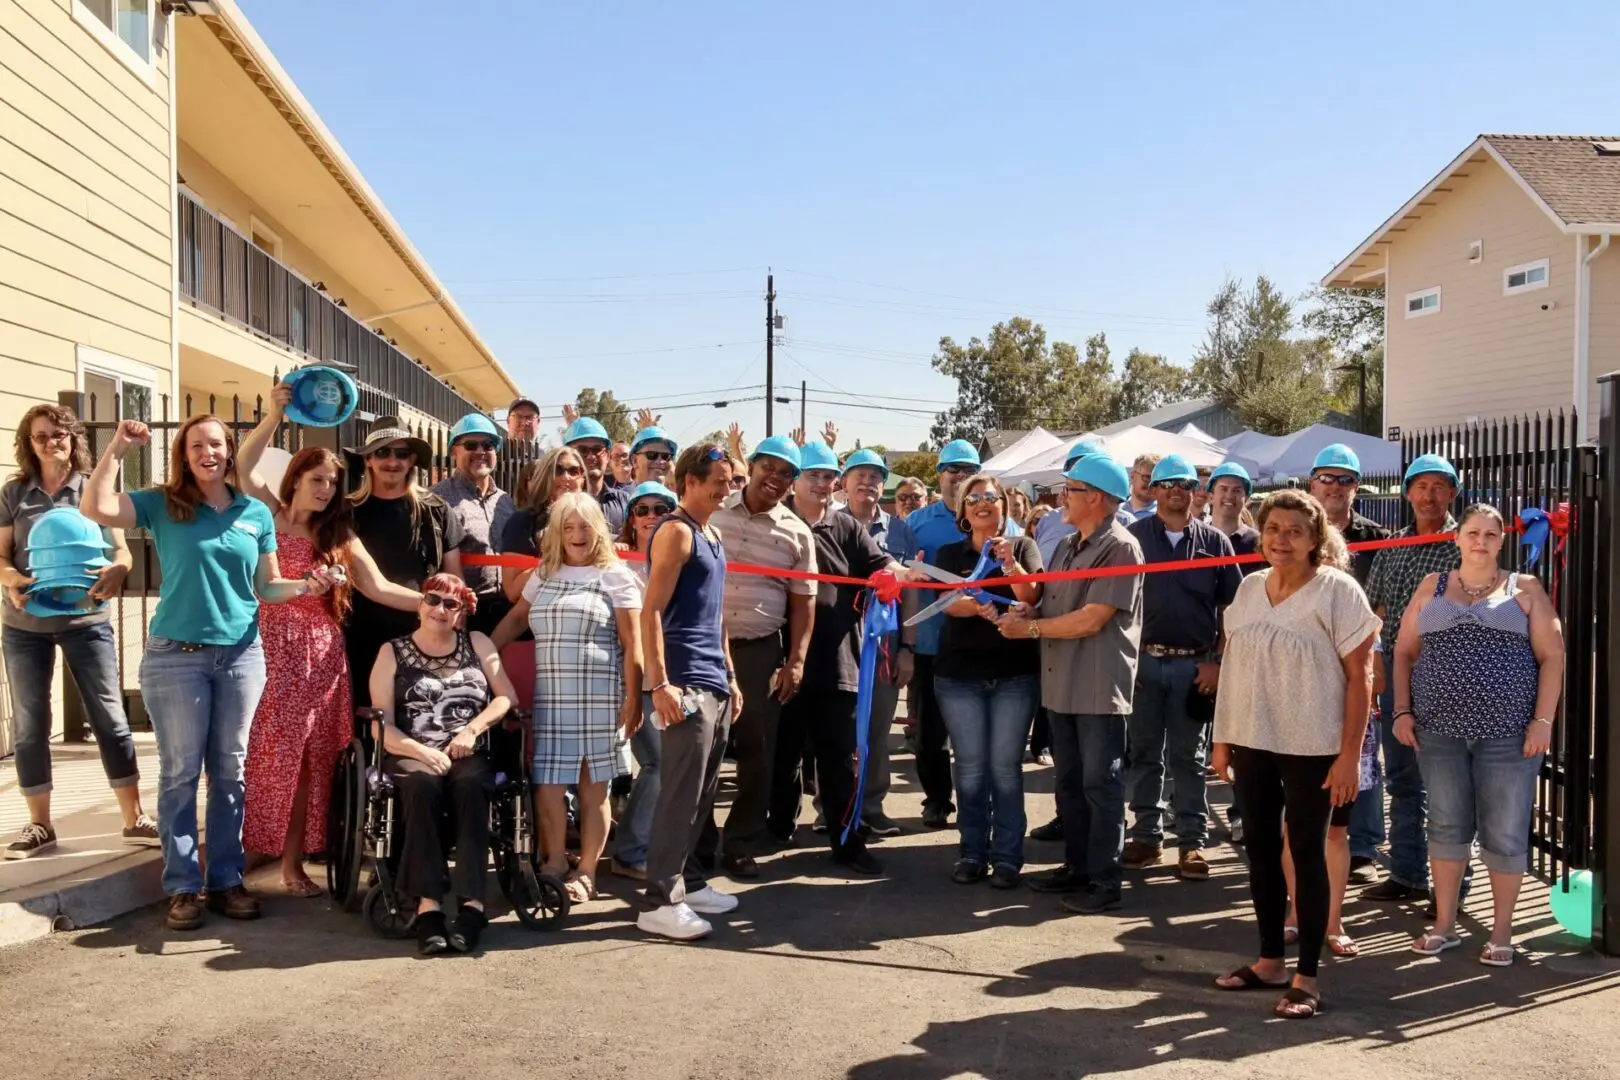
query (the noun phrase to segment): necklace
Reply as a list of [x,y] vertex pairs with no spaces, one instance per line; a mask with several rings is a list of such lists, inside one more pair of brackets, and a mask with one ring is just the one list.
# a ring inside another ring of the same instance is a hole
[[1474,600],[1480,599],[1494,591],[1497,586],[1497,570],[1493,569],[1490,579],[1486,584],[1478,588],[1470,586],[1462,577],[1459,570],[1458,577],[1459,587],[1465,595]]

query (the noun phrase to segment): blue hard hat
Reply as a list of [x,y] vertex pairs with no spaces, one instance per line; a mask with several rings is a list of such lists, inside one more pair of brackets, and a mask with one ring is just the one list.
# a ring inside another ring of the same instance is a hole
[[450,440],[452,447],[461,438],[472,435],[486,435],[493,438],[498,449],[504,441],[502,432],[492,419],[481,413],[471,413],[464,416],[453,425],[450,432]]
[[596,439],[611,447],[613,441],[603,425],[594,418],[586,417],[581,417],[570,424],[564,434],[563,442],[567,445],[571,445],[576,442],[588,439]]
[[950,465],[970,465],[976,468],[982,465],[976,446],[966,440],[958,439],[947,443],[940,452],[937,469],[941,470]]
[[675,493],[663,484],[657,481],[645,481],[636,486],[632,492],[628,504],[632,506],[641,499],[653,497],[666,501],[671,505],[677,505],[679,500]]
[[801,469],[801,454],[799,446],[786,436],[771,436],[761,441],[755,448],[748,460],[751,465],[759,456],[771,456],[787,462],[792,466],[796,475]]
[[1213,469],[1205,490],[1212,492],[1215,481],[1224,477],[1232,477],[1241,481],[1247,494],[1252,494],[1253,488],[1252,478],[1243,466],[1235,462],[1226,462]]
[[849,454],[844,461],[842,468],[842,474],[847,474],[851,469],[859,467],[870,467],[878,469],[886,480],[889,475],[890,471],[882,455],[875,450],[867,449],[860,449]]
[[292,390],[292,399],[286,407],[286,414],[295,423],[306,426],[321,427],[337,426],[349,418],[358,404],[358,390],[352,379],[343,371],[323,365],[311,365],[294,370],[282,381]]
[[678,444],[659,426],[650,426],[640,430],[635,434],[631,446],[632,455],[638,452],[647,444],[654,442],[662,442],[666,444],[672,456],[678,453]]
[[1198,481],[1196,469],[1180,454],[1170,454],[1161,459],[1153,469],[1150,479],[1150,484],[1157,484],[1165,481],[1182,480]]
[[818,470],[839,472],[839,464],[835,452],[822,441],[810,441],[800,447],[800,471]]
[[1085,456],[1102,452],[1105,450],[1102,440],[1092,437],[1084,437],[1071,446],[1066,456],[1064,466],[1066,470],[1074,465],[1076,461]]
[[1403,490],[1409,488],[1417,477],[1427,474],[1437,474],[1445,476],[1454,488],[1458,483],[1458,475],[1454,466],[1443,456],[1431,453],[1421,455],[1413,460],[1404,474]]
[[1312,466],[1312,474],[1321,469],[1337,469],[1351,472],[1359,479],[1362,473],[1358,455],[1348,445],[1336,443],[1324,447],[1317,455]]
[[1095,453],[1083,456],[1064,473],[1066,479],[1085,484],[1123,502],[1130,497],[1130,479],[1125,469],[1107,454]]

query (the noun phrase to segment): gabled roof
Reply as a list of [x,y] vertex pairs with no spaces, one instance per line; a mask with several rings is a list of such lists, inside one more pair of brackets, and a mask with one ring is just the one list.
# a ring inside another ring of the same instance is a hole
[[1562,233],[1573,234],[1620,232],[1620,136],[1566,136],[1482,134],[1326,276],[1321,281],[1327,287],[1352,287],[1371,283],[1382,275],[1385,260],[1380,247],[1394,242],[1390,234],[1404,231],[1409,221],[1422,217],[1422,210],[1453,192],[1447,181],[1468,177],[1470,167],[1491,160],[1506,171]]
[[1106,436],[1122,432],[1138,426],[1161,428],[1168,424],[1184,423],[1197,415],[1208,411],[1215,407],[1215,402],[1209,398],[1197,398],[1169,404],[1098,429],[1095,434]]

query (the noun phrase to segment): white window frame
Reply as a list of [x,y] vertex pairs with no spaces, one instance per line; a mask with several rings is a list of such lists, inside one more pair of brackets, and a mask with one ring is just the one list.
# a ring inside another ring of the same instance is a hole
[[[149,419],[153,422],[160,422],[166,418],[162,414],[162,396],[169,382],[163,371],[148,364],[86,345],[77,345],[76,350],[76,390],[81,394],[85,392],[85,377],[88,372],[114,381],[121,406],[125,384],[132,383],[145,387],[150,396],[152,415]],[[153,482],[160,483],[166,479],[167,465],[166,454],[153,449],[151,465]],[[97,423],[105,423],[113,417],[98,417]]]
[[253,238],[255,233],[269,240],[272,246],[268,249],[260,249],[278,262],[282,261],[283,240],[279,233],[267,225],[255,215],[250,213],[249,232],[247,239],[250,245],[257,247]]
[[[1550,282],[1550,261],[1547,257],[1537,260],[1509,267],[1503,271],[1503,296],[1510,296],[1547,288]],[[1513,274],[1526,273],[1540,268],[1542,272],[1542,280],[1515,285],[1511,285],[1510,280]]]
[[[1437,286],[1406,294],[1404,312],[1406,318],[1411,319],[1429,316],[1437,314],[1441,311],[1442,303],[1442,287]],[[1413,301],[1425,299],[1432,295],[1436,303],[1432,308],[1426,307],[1414,311],[1411,306]]]
[[149,57],[144,59],[120,37],[115,28],[107,26],[82,0],[71,0],[72,12],[75,21],[84,28],[121,63],[150,87],[155,89],[159,43],[164,37],[159,24],[168,20],[157,0],[141,0],[146,4],[151,38],[148,44]]

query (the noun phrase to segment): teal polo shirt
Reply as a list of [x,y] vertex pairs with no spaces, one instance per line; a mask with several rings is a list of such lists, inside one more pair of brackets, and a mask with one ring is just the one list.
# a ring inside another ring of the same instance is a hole
[[277,550],[273,518],[265,503],[239,492],[223,512],[200,503],[191,521],[179,524],[169,516],[162,490],[147,489],[130,493],[138,526],[149,531],[157,551],[162,575],[159,602],[149,630],[152,635],[189,643],[228,646],[249,643],[257,637],[258,600],[254,583],[259,557]]

